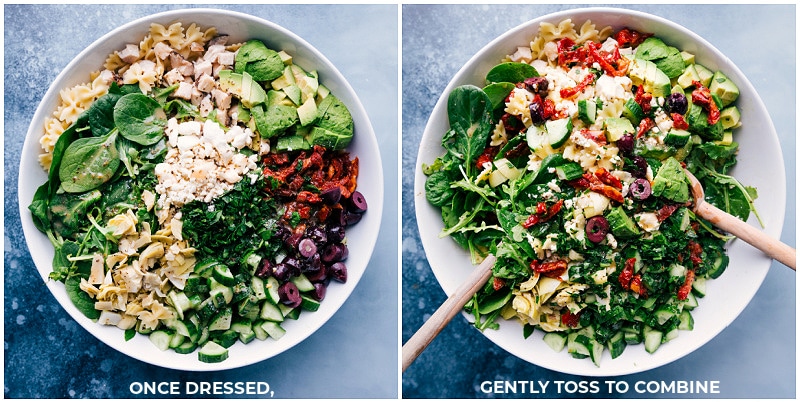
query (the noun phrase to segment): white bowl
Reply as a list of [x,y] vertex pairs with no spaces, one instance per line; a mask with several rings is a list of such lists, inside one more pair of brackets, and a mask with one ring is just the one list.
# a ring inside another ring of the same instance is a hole
[[[380,154],[374,132],[365,111],[352,87],[326,57],[304,40],[281,26],[246,14],[214,9],[192,9],[166,12],[142,18],[124,25],[103,36],[83,51],[60,73],[44,96],[33,117],[22,151],[19,175],[19,204],[23,229],[34,263],[47,286],[66,311],[82,326],[101,341],[123,353],[145,362],[168,368],[196,371],[206,371],[228,369],[252,364],[274,356],[301,342],[324,324],[342,305],[358,283],[370,259],[378,235],[383,205],[383,178]],[[332,283],[318,312],[304,312],[299,320],[289,320],[283,324],[287,334],[279,340],[254,341],[246,345],[239,343],[230,348],[229,358],[221,363],[208,364],[199,362],[196,353],[182,355],[171,351],[159,352],[146,336],[139,335],[126,342],[120,329],[94,323],[79,312],[68,298],[63,283],[48,279],[54,251],[47,237],[36,229],[27,208],[37,187],[47,180],[46,172],[39,165],[37,156],[40,152],[38,141],[42,133],[44,121],[57,107],[60,90],[88,81],[90,72],[100,69],[106,57],[114,51],[123,49],[127,43],[137,43],[148,33],[151,22],[167,25],[179,21],[183,22],[185,27],[193,22],[204,28],[217,27],[219,33],[229,35],[232,42],[254,39],[260,39],[273,49],[284,50],[292,55],[296,64],[306,69],[317,69],[322,83],[347,105],[354,119],[355,135],[348,149],[352,156],[359,157],[360,169],[358,187],[368,201],[370,209],[358,224],[348,229],[348,280],[345,284]]]
[[[752,85],[733,63],[704,39],[685,28],[662,18],[635,11],[612,8],[585,8],[554,13],[527,22],[505,33],[484,47],[461,68],[447,86],[435,106],[423,134],[417,159],[414,190],[417,220],[424,249],[435,276],[445,292],[450,295],[468,275],[471,269],[469,254],[450,239],[438,237],[443,226],[439,210],[426,201],[424,187],[425,177],[421,170],[422,163],[430,163],[444,152],[440,139],[449,127],[447,116],[447,95],[457,86],[467,84],[483,86],[485,74],[505,56],[514,53],[518,46],[525,46],[537,35],[540,22],[557,23],[570,17],[578,28],[587,18],[599,27],[610,26],[619,29],[626,27],[655,34],[667,43],[694,54],[697,61],[713,70],[722,70],[738,85],[741,95],[737,103],[741,112],[743,125],[736,132],[736,141],[740,143],[738,162],[732,174],[743,183],[756,187],[760,195],[755,204],[765,224],[764,232],[778,239],[783,224],[786,196],[784,166],[778,138],[768,112]],[[486,329],[482,334],[510,353],[533,364],[564,373],[589,376],[612,376],[629,374],[656,368],[685,356],[711,340],[734,320],[748,304],[762,283],[772,260],[743,242],[735,240],[729,246],[730,265],[721,277],[708,283],[707,295],[693,312],[695,323],[693,331],[681,331],[679,337],[663,345],[652,355],[646,352],[642,345],[628,347],[620,357],[612,360],[607,351],[598,369],[589,359],[575,359],[565,352],[556,353],[540,340],[544,334],[538,330],[527,340],[523,338],[521,323],[501,320],[499,330]],[[748,223],[758,226],[753,217]]]

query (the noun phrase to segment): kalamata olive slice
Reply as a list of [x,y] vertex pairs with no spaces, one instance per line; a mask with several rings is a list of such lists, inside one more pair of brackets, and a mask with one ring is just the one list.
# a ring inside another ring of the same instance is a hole
[[328,241],[334,243],[338,243],[342,241],[345,237],[346,232],[345,231],[344,226],[338,225],[334,226],[329,226],[327,229],[327,235]]
[[359,222],[362,218],[362,214],[358,213],[353,213],[345,212],[345,221],[347,226],[351,226],[354,225]]
[[281,263],[275,264],[272,271],[273,276],[280,281],[288,280],[292,273],[293,268],[282,262]]
[[267,258],[265,257],[261,259],[256,272],[255,275],[259,277],[264,278],[268,277],[272,275],[274,264]]
[[344,209],[340,208],[332,208],[329,214],[327,221],[330,225],[337,226],[343,226],[347,225],[346,217],[347,213]]
[[633,135],[629,133],[627,133],[617,140],[616,144],[620,152],[624,154],[628,154],[633,152],[635,139]]
[[351,196],[348,203],[348,211],[355,213],[362,213],[366,212],[368,208],[366,200],[362,193],[358,191],[354,191]]
[[292,308],[297,307],[301,304],[301,296],[299,291],[297,287],[294,283],[290,282],[286,282],[279,286],[278,292],[281,302]]
[[325,190],[320,193],[320,197],[325,205],[333,205],[339,202],[341,198],[341,191],[340,187],[336,186]]
[[303,238],[298,245],[298,251],[300,255],[306,258],[310,258],[317,253],[317,247],[315,241],[309,238]]
[[643,178],[638,178],[629,186],[629,192],[634,199],[640,200],[644,200],[648,198],[651,194],[651,187],[650,183],[647,179]]
[[523,82],[528,90],[535,94],[538,94],[542,97],[546,97],[548,93],[549,85],[549,81],[544,77],[539,76],[535,77],[526,78]]
[[324,284],[320,283],[315,283],[314,285],[314,289],[311,293],[312,297],[316,300],[321,302],[324,298],[326,294],[326,290],[327,288]]
[[316,225],[311,225],[306,230],[306,235],[312,239],[318,244],[324,244],[328,242],[327,235],[327,231],[323,227]]
[[[307,279],[313,283],[322,282],[326,280],[328,276],[328,267],[324,264],[319,264],[319,267],[315,270],[310,270],[304,273]],[[309,266],[313,268],[313,265]]]
[[534,124],[540,124],[545,121],[544,114],[544,108],[541,102],[532,101],[529,106],[529,110],[531,118],[531,122]]
[[344,245],[337,243],[331,243],[325,247],[320,257],[323,262],[330,263],[341,261],[342,259],[344,249]]
[[685,114],[688,109],[688,103],[687,99],[684,94],[680,93],[671,93],[666,99],[667,111],[670,113],[677,113],[682,115]]
[[594,243],[598,243],[602,242],[605,238],[609,231],[609,225],[607,219],[604,217],[599,215],[590,218],[586,223],[585,228],[586,235],[589,240]]
[[303,233],[292,233],[284,240],[284,244],[290,249],[295,249],[297,248],[299,243],[303,236]]
[[630,162],[631,160],[632,164],[625,164],[624,170],[628,171],[635,177],[641,178],[645,177],[647,173],[647,169],[648,165],[646,159],[638,155],[635,156],[631,157]]
[[344,283],[347,279],[347,269],[346,265],[342,262],[336,262],[330,266],[329,273],[332,278],[337,281]]

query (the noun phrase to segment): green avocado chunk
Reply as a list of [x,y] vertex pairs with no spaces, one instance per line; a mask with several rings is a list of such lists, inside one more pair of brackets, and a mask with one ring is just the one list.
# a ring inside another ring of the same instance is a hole
[[654,37],[649,37],[642,42],[637,48],[635,55],[636,58],[651,61],[670,79],[676,78],[682,74],[686,67],[683,57],[677,48],[667,45],[660,39]]
[[315,124],[310,133],[310,142],[314,145],[320,145],[333,150],[346,148],[352,139],[354,131],[354,125],[352,117],[346,106],[337,98],[332,95],[328,95],[320,103],[317,108],[317,119]]
[[238,73],[245,72],[249,73],[255,81],[266,81],[275,79],[282,75],[284,68],[284,64],[278,52],[268,48],[260,40],[250,40],[245,43],[236,53],[234,61],[234,71]]
[[250,110],[256,122],[256,127],[262,138],[270,138],[282,134],[297,123],[299,119],[296,108],[292,106],[280,105],[269,105],[265,110],[262,105],[257,105]]
[[607,213],[605,216],[609,224],[609,227],[613,235],[620,238],[626,238],[636,236],[639,234],[639,230],[635,223],[625,212],[622,206],[617,206]]
[[673,157],[666,159],[659,169],[654,178],[652,186],[652,194],[656,196],[660,196],[678,203],[683,203],[689,201],[689,189],[687,177],[680,163]]

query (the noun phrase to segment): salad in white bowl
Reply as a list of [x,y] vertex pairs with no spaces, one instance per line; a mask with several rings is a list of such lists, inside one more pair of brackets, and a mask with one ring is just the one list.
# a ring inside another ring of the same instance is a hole
[[[760,226],[764,211],[755,209],[756,190],[731,175],[741,144],[753,140],[739,133],[753,113],[753,90],[733,65],[722,63],[702,40],[663,20],[633,12],[589,9],[558,13],[520,26],[486,46],[454,77],[434,111],[420,147],[417,210],[423,242],[435,273],[447,292],[457,284],[456,275],[445,271],[435,246],[449,237],[476,263],[489,253],[497,257],[491,278],[466,307],[469,318],[486,336],[518,356],[553,369],[576,374],[603,375],[632,373],[670,361],[698,346],[726,325],[702,310],[714,297],[703,299],[730,264],[728,236],[693,214],[684,167],[698,176],[706,189],[706,200],[746,221],[752,215]],[[564,361],[547,348],[579,360]],[[442,225],[429,223],[437,214]]]
[[[43,272],[57,297],[66,296],[68,310],[83,324],[117,329],[118,334],[89,330],[119,349],[139,349],[142,339],[168,354],[170,349],[184,356],[159,358],[131,352],[137,358],[186,369],[197,369],[198,360],[213,369],[233,367],[266,358],[294,345],[319,327],[344,301],[366,266],[378,221],[371,220],[365,196],[380,190],[372,174],[366,174],[367,189],[358,188],[360,158],[350,151],[371,149],[369,124],[351,89],[320,54],[283,29],[241,14],[207,10],[163,13],[128,25],[94,44],[97,49],[115,45],[91,71],[67,67],[69,85],[56,89],[57,105],[48,111],[38,110],[26,146],[29,155],[34,141],[40,145],[38,160],[48,178],[31,195],[20,189],[33,225],[53,246],[52,262]],[[208,22],[240,21],[244,26],[273,32],[269,39],[243,36],[238,28],[230,34]],[[258,352],[227,361],[230,352],[250,347]],[[351,232],[364,217],[367,232],[355,230],[358,244],[352,247]],[[145,26],[145,37],[125,36]],[[40,238],[26,229],[29,244]],[[265,346],[246,345],[255,340],[265,341]]]

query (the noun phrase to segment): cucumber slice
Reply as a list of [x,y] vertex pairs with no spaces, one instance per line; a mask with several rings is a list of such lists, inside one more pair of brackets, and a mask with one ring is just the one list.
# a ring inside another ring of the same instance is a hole
[[285,334],[285,330],[276,322],[269,321],[265,321],[261,324],[261,328],[272,338],[276,340],[280,339]]
[[628,98],[624,105],[622,114],[635,126],[638,126],[641,121],[645,116],[643,111],[633,98]]
[[269,336],[265,330],[261,325],[265,322],[263,321],[259,321],[254,323],[252,328],[257,340],[266,340]]
[[590,341],[591,348],[590,349],[590,356],[595,366],[600,367],[600,360],[601,360],[604,348],[605,348],[603,344],[592,338]]
[[705,277],[696,277],[692,283],[692,291],[696,296],[701,298],[706,295],[706,281]]
[[686,145],[691,137],[691,133],[685,130],[673,129],[668,131],[666,135],[663,140],[665,144],[670,145],[676,147],[682,147]]
[[186,339],[186,337],[180,334],[176,333],[172,335],[172,336],[169,343],[169,348],[173,349],[176,348],[182,344]]
[[567,341],[567,335],[557,332],[549,332],[544,335],[543,340],[548,346],[556,352],[561,352],[566,345]]
[[232,286],[236,284],[236,280],[233,275],[229,268],[226,265],[220,264],[213,267],[212,272],[212,276],[214,280],[225,286]]
[[169,347],[170,343],[172,339],[172,334],[171,334],[164,330],[155,330],[149,334],[149,338],[152,343],[160,350],[165,352]]
[[627,333],[623,331],[619,331],[608,340],[608,348],[611,355],[612,359],[619,357],[623,352],[628,344],[626,340]]
[[230,329],[233,314],[231,308],[225,307],[219,311],[217,315],[209,322],[208,329],[210,331],[226,330]]
[[290,282],[294,283],[300,292],[308,292],[314,290],[314,285],[309,281],[305,275],[301,273],[300,275],[291,278]]
[[692,316],[689,310],[683,310],[678,317],[680,321],[677,328],[681,330],[693,330],[694,321]]
[[231,330],[232,330],[238,333],[248,332],[252,332],[252,324],[251,320],[247,319],[241,319],[231,324]]
[[660,346],[662,342],[663,333],[662,332],[649,327],[645,327],[643,331],[645,347],[646,351],[651,354],[655,352]]
[[555,171],[556,175],[560,180],[569,181],[574,180],[580,178],[583,174],[583,170],[580,164],[576,162],[570,162],[563,165],[557,166],[555,167]]
[[216,343],[225,348],[228,348],[235,344],[239,337],[239,334],[236,332],[231,330],[227,330],[222,333],[215,335],[212,340]]
[[573,126],[571,117],[555,120],[548,120],[545,124],[547,132],[548,142],[553,149],[561,147],[567,140],[572,131]]
[[250,285],[251,290],[251,294],[253,294],[258,301],[263,300],[267,298],[264,281],[259,277],[252,277]]
[[276,304],[280,303],[280,298],[278,290],[280,285],[277,279],[273,277],[268,277],[264,285],[266,294],[266,299],[270,301],[271,303]]
[[182,343],[178,346],[174,348],[175,352],[181,354],[187,354],[191,353],[196,350],[197,346],[197,344],[187,340]]
[[663,307],[656,311],[655,314],[656,319],[659,325],[663,325],[672,318],[676,314],[674,310],[667,306],[668,307]]
[[302,309],[300,308],[295,308],[289,307],[289,306],[279,302],[278,306],[282,313],[284,317],[290,319],[294,319],[294,320],[298,319],[301,313]]
[[264,301],[261,308],[260,317],[261,319],[273,322],[282,322],[284,319],[284,317],[280,310],[278,306],[274,304],[269,301]]
[[307,295],[301,295],[301,307],[309,311],[316,311],[318,310],[320,306],[320,302],[313,298]]
[[596,119],[597,105],[594,100],[580,99],[577,104],[579,117],[582,121],[588,125],[595,123]]
[[573,332],[568,335],[567,340],[567,348],[569,353],[573,355],[581,355],[587,357],[591,354],[590,353],[587,344],[589,344],[589,338],[584,335],[577,332]]
[[247,344],[251,342],[252,340],[256,339],[256,335],[254,331],[251,330],[248,334],[243,332],[238,334],[239,339],[243,344]]
[[184,292],[195,293],[204,293],[209,291],[209,287],[206,278],[202,277],[195,273],[191,273],[187,279],[184,288]]
[[198,352],[198,358],[201,362],[210,363],[215,363],[225,361],[228,357],[228,350],[220,345],[212,341],[208,341],[208,342],[204,344]]

